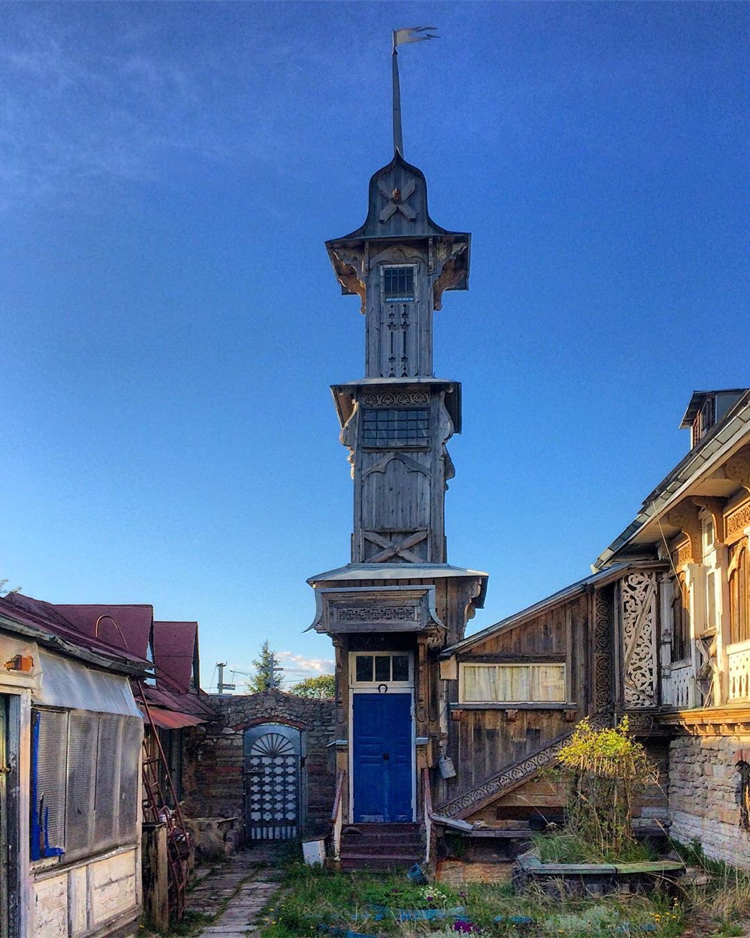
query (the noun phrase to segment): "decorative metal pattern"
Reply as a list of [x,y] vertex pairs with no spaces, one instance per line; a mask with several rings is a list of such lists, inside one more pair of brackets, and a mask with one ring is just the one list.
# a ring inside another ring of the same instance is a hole
[[300,786],[300,754],[299,731],[286,726],[267,724],[247,731],[245,737],[245,766],[246,832],[250,840],[280,840],[296,838],[299,831]]

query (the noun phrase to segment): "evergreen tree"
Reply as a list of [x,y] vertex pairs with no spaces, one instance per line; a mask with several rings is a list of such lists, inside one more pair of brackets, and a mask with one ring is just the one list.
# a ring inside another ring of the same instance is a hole
[[257,693],[265,691],[280,684],[280,679],[273,669],[277,667],[275,651],[271,649],[268,641],[264,641],[260,649],[258,658],[251,662],[256,672],[248,678],[247,689],[249,693]]

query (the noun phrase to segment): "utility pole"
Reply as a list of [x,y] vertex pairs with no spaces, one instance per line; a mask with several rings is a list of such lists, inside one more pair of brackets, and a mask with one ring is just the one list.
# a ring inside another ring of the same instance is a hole
[[281,686],[281,678],[276,677],[276,672],[282,672],[286,669],[277,665],[275,653],[272,652],[265,670],[269,688],[276,688]]
[[224,669],[228,664],[225,662],[217,662],[216,666],[218,670],[217,690],[219,695],[221,695],[226,691],[231,691],[235,690],[235,684],[231,683],[224,683],[223,676],[224,678]]

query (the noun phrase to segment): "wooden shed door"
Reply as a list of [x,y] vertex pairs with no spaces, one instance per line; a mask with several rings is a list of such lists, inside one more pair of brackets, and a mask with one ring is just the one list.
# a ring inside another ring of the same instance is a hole
[[269,723],[248,729],[244,737],[245,807],[246,836],[250,840],[282,840],[295,838],[299,835],[300,817],[300,768],[301,742],[299,730],[280,724]]

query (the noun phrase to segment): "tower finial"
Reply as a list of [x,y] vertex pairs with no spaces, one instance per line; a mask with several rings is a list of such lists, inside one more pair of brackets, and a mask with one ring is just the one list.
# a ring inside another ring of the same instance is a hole
[[441,38],[428,32],[437,28],[430,26],[423,26],[393,30],[392,64],[393,84],[393,133],[394,151],[403,156],[403,145],[398,58],[397,48],[399,45],[427,40]]

